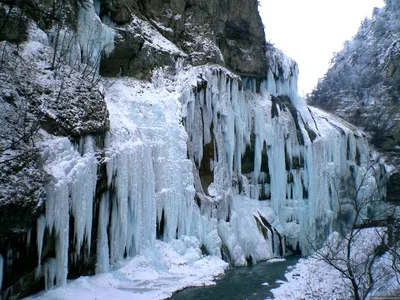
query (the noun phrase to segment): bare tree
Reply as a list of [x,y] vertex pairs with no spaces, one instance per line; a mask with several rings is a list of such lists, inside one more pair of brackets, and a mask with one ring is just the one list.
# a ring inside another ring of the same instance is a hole
[[[331,176],[331,186],[337,195],[337,231],[326,240],[323,247],[319,249],[314,240],[308,237],[309,243],[317,258],[339,272],[343,279],[343,283],[354,299],[359,300],[364,300],[379,281],[383,280],[384,275],[380,275],[373,271],[375,262],[386,250],[387,233],[388,223],[386,218],[392,216],[393,208],[382,200],[382,192],[377,184],[373,184],[379,167],[378,160],[364,170],[360,167],[353,166],[353,171],[351,175],[345,177],[337,176]],[[366,234],[365,228],[376,227],[374,234]],[[393,265],[398,267],[398,260]]]

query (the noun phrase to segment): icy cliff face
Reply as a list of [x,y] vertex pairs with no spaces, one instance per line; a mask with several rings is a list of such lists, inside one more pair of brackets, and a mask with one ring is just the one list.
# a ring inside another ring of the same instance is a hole
[[[271,76],[261,83],[261,93],[256,93],[256,81],[249,79],[240,80],[222,70],[206,70],[197,92],[184,93],[185,124],[189,137],[188,149],[198,172],[195,176],[195,186],[198,193],[204,192],[211,203],[217,202],[217,217],[221,220],[231,220],[229,206],[232,195],[261,201],[276,215],[272,218],[266,218],[266,223],[277,229],[279,236],[286,239],[282,246],[287,246],[293,250],[300,249],[306,254],[308,250],[307,234],[314,235],[322,241],[325,235],[334,229],[337,211],[337,198],[333,177],[353,175],[353,181],[360,182],[363,172],[371,162],[371,158],[365,137],[359,132],[350,130],[339,121],[314,108],[308,109],[297,94],[296,64],[292,63],[285,66],[295,71],[287,80],[280,78],[276,80]],[[272,91],[268,89],[269,85],[273,87]],[[375,188],[372,181],[370,188]]]
[[[150,59],[160,51],[164,58],[169,53],[167,68],[153,68],[150,81],[124,77],[120,65],[116,64],[121,78],[103,78],[98,87],[96,81],[90,89],[96,87],[96,95],[84,101],[61,102],[65,107],[54,104],[57,109],[43,111],[56,121],[57,126],[43,126],[39,136],[35,137],[46,175],[44,208],[39,209],[40,216],[16,246],[0,252],[0,269],[8,276],[3,289],[5,298],[19,294],[28,278],[32,283],[32,290],[66,284],[67,279],[88,274],[108,272],[124,259],[142,255],[152,256],[161,241],[172,244],[182,243],[181,253],[193,251],[198,259],[202,254],[224,259],[232,265],[237,266],[298,251],[308,254],[310,238],[320,243],[337,227],[338,208],[335,178],[345,178],[357,185],[370,164],[375,160],[362,133],[318,109],[307,107],[297,92],[297,64],[270,45],[264,60],[265,74],[240,72],[242,77],[219,65],[190,66],[184,52],[158,31],[160,26],[144,20],[131,16],[130,24],[116,30],[117,34],[143,40],[143,55]],[[102,6],[97,1],[86,3],[77,14],[80,24],[93,30],[79,30],[76,38],[67,31],[61,33],[64,38],[74,37],[67,61],[71,63],[78,58],[95,69],[99,52],[112,55],[102,63],[117,62],[119,58],[111,56],[121,50],[118,46],[110,54],[114,31],[100,21]],[[368,186],[362,191],[367,194],[385,181],[385,169],[379,165],[371,170]],[[50,48],[41,40],[31,40],[20,46],[33,58],[36,50],[43,54],[44,60]],[[21,276],[16,271],[16,265],[25,259],[32,263],[32,255],[35,264]],[[70,75],[63,80],[59,89],[77,76],[76,71],[66,68]],[[98,106],[101,114],[83,113]],[[76,97],[67,84],[67,96]],[[79,113],[89,125],[80,123]],[[103,110],[106,100],[109,115]],[[65,126],[72,130],[58,131]],[[70,113],[63,119],[63,111]],[[73,139],[62,135],[74,135]]]
[[[206,253],[226,259],[235,266],[283,255],[294,250],[308,252],[308,239],[317,239],[320,243],[335,227],[338,210],[333,177],[351,175],[352,180],[359,182],[371,159],[366,141],[360,132],[350,130],[339,121],[316,109],[302,110],[304,116],[293,107],[288,98],[274,91],[268,92],[266,86],[279,86],[280,82],[261,82],[263,93],[256,93],[256,80],[242,79],[217,65],[180,70],[173,79],[164,75],[163,70],[155,71],[152,84],[132,79],[115,79],[106,82],[106,97],[110,113],[111,129],[105,143],[103,158],[96,160],[93,138],[89,136],[82,140],[80,148],[74,148],[67,139],[55,140],[48,145],[56,155],[47,157],[45,164],[55,179],[48,186],[46,212],[39,220],[38,233],[38,253],[42,253],[44,229],[55,232],[55,260],[48,258],[40,268],[47,268],[46,279],[48,288],[52,283],[63,284],[67,277],[68,265],[90,256],[92,250],[97,254],[96,272],[104,272],[127,256],[132,257],[153,250],[157,238],[167,242],[186,236],[196,237]],[[96,167],[98,163],[106,166],[106,179],[101,196],[96,200]],[[97,223],[97,238],[91,236],[93,220]],[[67,224],[69,219],[74,220],[73,232],[69,232]],[[373,189],[377,183],[373,176],[367,188]],[[72,238],[76,248],[72,249],[68,238]],[[376,178],[384,171],[377,169]],[[295,75],[290,77],[293,84],[296,80]],[[312,124],[307,124],[306,119],[314,120]],[[291,85],[283,80],[283,85]]]

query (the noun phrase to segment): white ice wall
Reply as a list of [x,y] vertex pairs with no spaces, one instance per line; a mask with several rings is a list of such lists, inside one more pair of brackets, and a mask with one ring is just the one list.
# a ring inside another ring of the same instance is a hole
[[[200,86],[204,87],[197,93],[190,92],[183,95],[182,99],[183,105],[187,107],[185,118],[186,129],[189,135],[189,154],[194,157],[198,168],[202,166],[202,148],[210,142],[216,143],[213,161],[214,182],[208,187],[203,187],[214,200],[228,199],[227,195],[239,192],[232,187],[232,180],[243,178],[241,174],[241,159],[247,148],[254,150],[254,168],[252,173],[246,175],[249,183],[248,192],[242,191],[241,195],[254,199],[259,199],[260,195],[270,194],[270,198],[266,201],[277,217],[273,224],[286,238],[287,243],[294,249],[298,246],[307,254],[309,245],[308,239],[316,239],[320,241],[333,229],[337,212],[338,195],[335,191],[335,180],[347,176],[354,172],[357,185],[369,165],[373,163],[367,143],[361,132],[351,130],[338,120],[314,108],[309,109],[297,93],[297,67],[295,63],[285,65],[291,71],[283,70],[286,78],[279,75],[269,74],[266,81],[262,82],[260,93],[256,93],[256,83],[254,79],[245,79],[240,90],[239,80],[233,75],[218,69],[206,69],[202,75],[204,82]],[[265,175],[261,170],[263,151],[267,151],[270,182],[263,182]],[[291,104],[277,104],[270,99],[273,95],[287,95]],[[272,116],[272,105],[277,105],[278,116]],[[299,166],[293,167],[293,161],[305,161]],[[250,143],[250,133],[254,133],[254,143]],[[373,190],[375,180],[372,176],[370,185]],[[289,106],[294,106],[294,115],[290,111]],[[299,140],[298,130],[303,138]],[[309,135],[309,131],[314,133],[315,137]]]
[[[194,236],[209,254],[230,259],[233,265],[240,265],[280,255],[280,247],[299,248],[306,253],[308,249],[307,237],[322,239],[334,228],[337,206],[332,177],[348,175],[352,166],[357,181],[370,162],[369,150],[365,139],[360,132],[354,132],[330,116],[314,108],[309,109],[297,98],[293,105],[297,110],[290,111],[290,104],[272,102],[272,96],[281,94],[270,90],[279,85],[274,76],[269,76],[257,94],[257,81],[250,79],[242,80],[221,67],[199,67],[179,71],[175,78],[165,78],[160,72],[153,84],[132,79],[117,79],[106,82],[106,95],[112,128],[107,134],[101,163],[105,163],[107,171],[107,190],[95,200],[96,184],[99,152],[92,137],[86,136],[77,147],[66,138],[56,139],[43,145],[46,170],[53,177],[47,188],[46,214],[38,219],[37,230],[39,257],[43,250],[45,227],[54,232],[56,237],[56,257],[42,262],[46,278],[46,286],[65,283],[69,264],[81,259],[82,249],[88,249],[82,255],[89,257],[90,242],[96,239],[97,258],[96,273],[105,272],[124,258],[131,257],[153,248],[157,237],[167,242],[183,236]],[[201,187],[199,168],[206,163],[212,172],[213,182],[208,186]],[[254,153],[252,170],[247,174],[242,174],[242,159],[250,147]],[[204,146],[211,143],[213,151],[210,161],[204,161]],[[68,222],[74,216],[74,240],[71,244]],[[92,237],[92,225],[98,218],[97,237]],[[93,215],[94,200],[98,203],[98,216]],[[268,170],[261,168],[267,157]],[[312,130],[316,136],[313,142],[309,136]],[[288,80],[296,81],[295,72]],[[275,78],[274,83],[268,82],[269,78]],[[67,255],[70,249],[75,255]],[[294,84],[282,82],[283,86]]]
[[39,270],[42,266],[41,256],[44,245],[44,235],[46,227],[55,235],[55,264],[51,261],[44,261],[45,273],[51,275],[47,281],[47,288],[51,287],[56,280],[57,285],[65,285],[67,276],[69,259],[68,254],[69,246],[70,214],[74,217],[74,241],[75,246],[73,259],[79,258],[84,242],[86,243],[84,249],[90,249],[93,215],[93,202],[97,179],[97,161],[94,151],[94,141],[92,137],[88,136],[82,139],[82,153],[79,152],[79,146],[75,146],[66,138],[59,138],[45,142],[41,146],[43,150],[42,155],[45,162],[45,171],[52,177],[46,188],[45,214],[40,217],[37,222],[37,237]]
[[[106,137],[104,161],[106,165],[108,190],[99,199],[99,208],[97,240],[97,272],[104,272],[127,256],[131,257],[153,248],[157,235],[157,223],[160,237],[167,242],[186,235],[196,237],[209,253],[221,257],[221,246],[227,247],[232,264],[241,265],[279,255],[279,247],[291,246],[307,252],[309,234],[320,240],[333,229],[337,208],[332,177],[348,175],[351,165],[356,171],[356,180],[360,180],[362,172],[370,162],[368,147],[360,132],[354,132],[330,116],[314,108],[306,111],[313,123],[309,125],[297,111],[298,128],[288,105],[273,103],[267,89],[261,94],[256,93],[255,81],[247,80],[247,90],[241,87],[240,79],[221,68],[205,67],[182,72],[181,76],[188,78],[202,74],[201,89],[192,85],[169,87],[149,84],[133,80],[115,80],[106,93],[111,121],[111,131]],[[38,219],[38,251],[42,251],[45,226],[56,233],[56,261],[48,260],[45,266],[48,285],[65,283],[68,265],[79,259],[82,245],[88,250],[92,239],[93,205],[98,163],[93,139],[87,136],[76,149],[66,138],[56,140],[47,146],[50,150],[44,153],[48,173],[54,176],[47,189],[46,215]],[[201,191],[198,169],[203,163],[203,146],[212,142],[214,154],[209,162],[214,180],[208,187],[204,186],[205,194]],[[250,146],[254,152],[254,166],[250,174],[242,174],[242,158]],[[70,215],[74,216],[74,234],[75,256],[68,258]],[[312,143],[307,128],[315,127],[316,138]],[[261,170],[262,160],[268,157],[268,170]],[[277,107],[277,116],[272,116],[272,105]],[[298,139],[299,130],[304,141]]]

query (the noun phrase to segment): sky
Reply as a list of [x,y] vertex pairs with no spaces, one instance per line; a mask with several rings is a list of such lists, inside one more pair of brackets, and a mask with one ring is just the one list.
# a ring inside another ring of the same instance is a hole
[[299,92],[303,95],[312,91],[318,81],[326,72],[334,52],[341,51],[344,42],[355,35],[361,22],[366,16],[371,17],[374,7],[381,7],[385,4],[383,0],[259,0],[260,4],[259,10],[264,24],[267,41],[271,42],[289,56],[296,60],[299,65]]

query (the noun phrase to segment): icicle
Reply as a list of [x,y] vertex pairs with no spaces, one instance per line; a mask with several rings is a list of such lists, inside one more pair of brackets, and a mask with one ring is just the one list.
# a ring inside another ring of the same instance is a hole
[[271,70],[272,69],[269,69],[267,74],[267,78],[265,82],[264,81],[265,88],[267,92],[274,96],[277,96],[277,89],[274,75]]
[[31,238],[31,230],[33,229],[29,229],[26,236],[26,246],[28,250],[30,248]]
[[1,254],[0,255],[0,292],[2,289],[3,276],[4,270],[4,260]]
[[[53,198],[55,209],[55,210],[49,214],[53,214],[53,220],[56,220],[51,226],[55,228],[56,234],[56,241],[55,245],[56,253],[56,281],[57,285],[65,285],[68,271],[68,256],[69,234],[69,202],[68,187],[66,183],[62,183],[60,186],[56,186],[54,191]],[[49,196],[48,199],[50,201],[51,198]],[[45,215],[48,215],[47,211]],[[52,267],[51,271],[54,269]]]
[[111,218],[110,233],[110,261],[113,265],[115,263],[122,258],[124,253],[125,249],[124,245],[121,246],[119,231],[119,222],[118,210],[115,197],[113,197],[111,202],[112,204]]
[[78,23],[78,34],[79,44],[83,57],[73,60],[76,61],[80,60],[97,68],[99,67],[99,59],[103,54],[110,55],[114,49],[114,37],[115,33],[114,30],[102,23],[99,17],[96,13],[95,5],[99,5],[97,0],[94,5],[92,0],[85,7],[81,6],[79,8]]
[[231,97],[231,79],[225,80],[227,81],[226,88],[226,98],[224,112],[225,110],[224,123],[224,128],[225,150],[227,155],[228,169],[229,173],[229,177],[232,177],[233,167],[233,160],[235,148],[235,119],[234,110],[232,106]]
[[47,290],[53,287],[56,281],[57,269],[57,263],[55,259],[50,258],[50,259],[47,260],[44,266],[44,273],[45,289]]
[[46,225],[46,221],[44,215],[41,215],[37,220],[37,242],[38,260],[38,266],[40,266],[41,262],[42,255],[43,243],[44,236]]
[[76,242],[76,247],[75,251],[79,255],[81,247],[86,237],[88,251],[90,251],[93,213],[93,203],[97,179],[97,161],[94,155],[94,139],[90,135],[82,139],[82,152],[83,156],[80,162],[73,170],[73,180],[70,186],[71,192],[71,212],[74,217],[74,230]]
[[6,263],[7,267],[12,267],[13,263],[13,250],[12,248],[8,248],[6,258]]
[[100,0],[93,0],[94,4],[95,11],[97,15],[100,15],[101,8],[101,4]]
[[99,221],[98,226],[97,249],[97,255],[96,274],[101,273],[108,272],[110,263],[109,259],[108,235],[107,230],[109,222],[109,212],[108,193],[104,193],[101,198],[100,202],[99,215],[98,219]]

